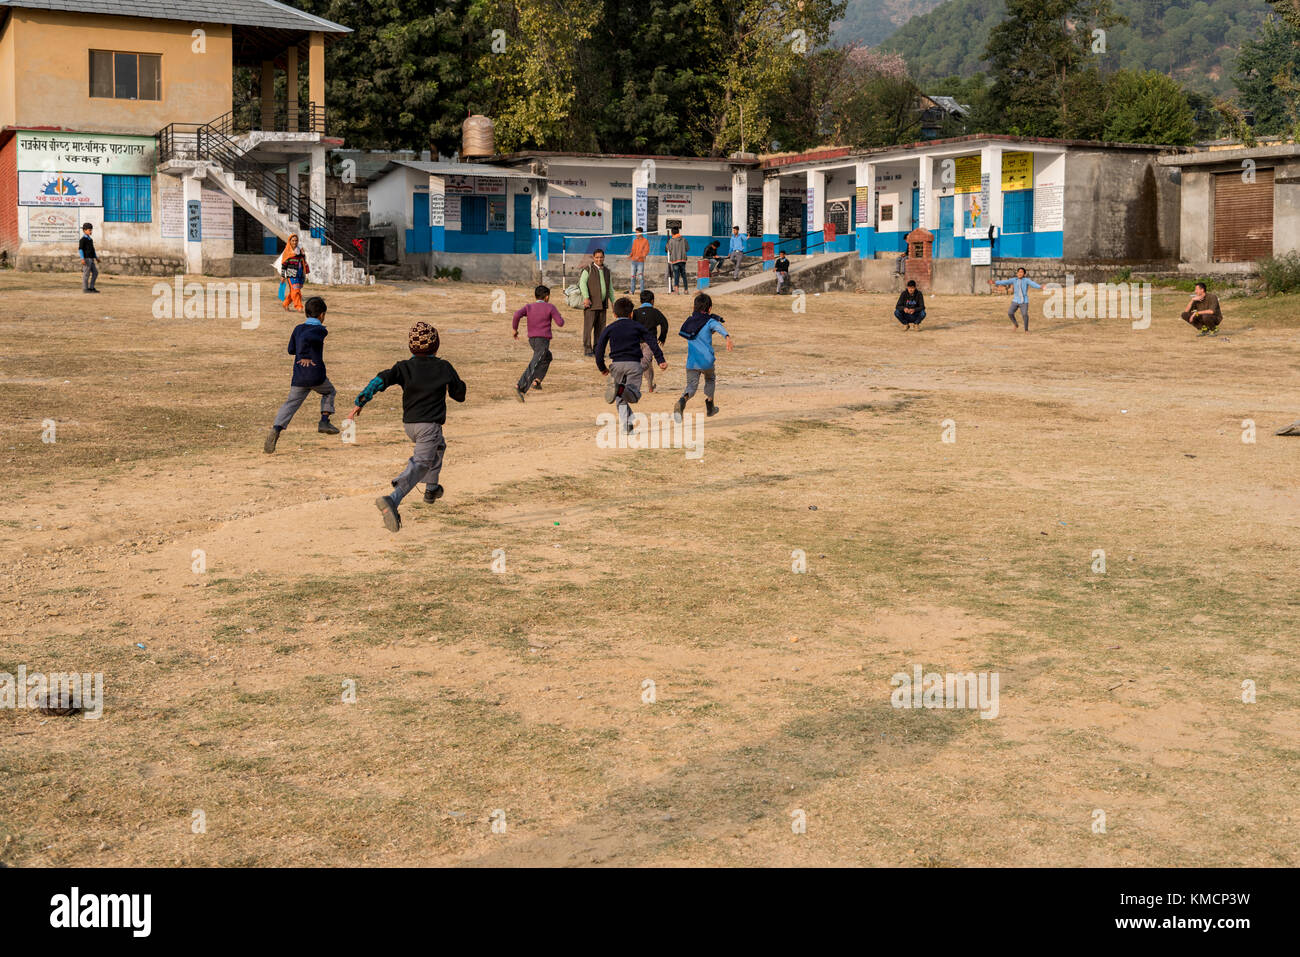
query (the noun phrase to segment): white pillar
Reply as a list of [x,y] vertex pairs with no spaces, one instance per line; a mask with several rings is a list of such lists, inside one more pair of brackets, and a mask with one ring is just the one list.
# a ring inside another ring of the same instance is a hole
[[932,200],[933,157],[926,155],[921,155],[918,160],[919,165],[918,186],[919,191],[918,202],[918,222],[913,224],[913,228],[921,227],[933,231],[936,227],[936,204]]
[[204,171],[200,167],[191,174],[182,177],[185,215],[185,264],[186,272],[192,274],[202,274],[203,267],[201,225],[202,221],[202,186]]
[[653,230],[648,221],[648,196],[650,184],[654,176],[655,164],[653,159],[646,159],[634,169],[632,178],[633,196],[634,229],[638,227],[649,232]]
[[981,174],[989,174],[989,188],[988,207],[984,224],[986,233],[988,224],[996,225],[1000,234],[1002,225],[1002,149],[998,146],[991,146],[981,149]]
[[732,169],[732,226],[739,226],[741,235],[748,235],[747,213],[748,209],[748,169]]
[[300,212],[298,208],[299,170],[298,171],[299,160],[295,157],[291,157],[286,164],[286,180],[289,191],[288,214],[292,222],[292,228],[295,233],[299,233],[300,242],[304,242],[308,237],[302,235],[300,227]]
[[326,205],[326,150],[324,146],[314,146],[311,151],[309,189],[311,201],[323,210]]
[[875,164],[858,160],[855,166],[855,205],[854,226],[875,228],[874,180],[875,176]]
[[763,181],[763,241],[774,242],[779,238],[780,197],[781,180],[779,175],[767,175]]
[[817,170],[808,170],[806,176],[807,228],[810,242],[816,243],[820,242],[825,220],[825,172]]

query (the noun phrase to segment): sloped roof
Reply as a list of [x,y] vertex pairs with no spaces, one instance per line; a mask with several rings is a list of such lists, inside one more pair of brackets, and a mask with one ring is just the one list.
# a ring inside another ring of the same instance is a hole
[[326,33],[350,33],[352,29],[272,0],[188,0],[182,3],[177,0],[0,0],[0,7],[55,11],[89,15],[100,15],[184,21],[195,23],[215,23],[275,29],[299,30]]
[[392,160],[368,178],[370,182],[376,181],[400,167],[407,167],[424,173],[443,176],[449,175],[491,177],[524,179],[543,179],[541,176],[511,168],[484,164],[451,162],[438,162],[407,160]]

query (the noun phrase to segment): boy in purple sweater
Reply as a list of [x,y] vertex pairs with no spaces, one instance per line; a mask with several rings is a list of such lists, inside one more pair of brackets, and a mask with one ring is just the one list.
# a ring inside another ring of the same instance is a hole
[[524,402],[526,393],[530,387],[540,389],[553,357],[549,347],[552,336],[551,323],[563,327],[564,321],[556,307],[549,302],[550,290],[546,285],[538,285],[535,289],[536,301],[518,309],[514,314],[512,322],[513,338],[518,339],[520,319],[527,317],[526,330],[533,353],[531,361],[516,386],[516,395],[520,402]]

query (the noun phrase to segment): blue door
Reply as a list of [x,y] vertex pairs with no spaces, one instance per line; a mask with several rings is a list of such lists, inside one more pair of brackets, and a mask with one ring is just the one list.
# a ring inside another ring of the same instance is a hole
[[732,208],[730,202],[720,202],[716,201],[712,203],[711,233],[712,237],[721,240],[729,236],[732,225]]
[[413,228],[407,231],[406,240],[406,253],[423,253],[431,251],[431,240],[429,206],[429,197],[427,192],[421,193],[416,192],[412,197],[412,216]]
[[513,246],[515,254],[529,254],[532,250],[531,210],[531,196],[524,194],[517,194],[514,198],[514,242]]
[[627,198],[614,198],[612,206],[612,233],[616,235],[629,234],[634,231],[632,200]]
[[954,196],[940,196],[939,231],[935,253],[935,258],[953,258],[954,254],[953,234],[954,220]]
[[908,231],[920,227],[919,218],[919,202],[920,192],[919,188],[914,188],[912,192],[910,226]]
[[1007,192],[1003,194],[1003,219],[1002,232],[1008,234],[1033,232],[1033,189]]

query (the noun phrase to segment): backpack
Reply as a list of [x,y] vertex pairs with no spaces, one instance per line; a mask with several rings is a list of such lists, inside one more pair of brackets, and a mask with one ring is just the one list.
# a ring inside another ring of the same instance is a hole
[[584,299],[579,285],[575,284],[565,287],[564,294],[567,304],[571,308],[578,308],[582,306]]

